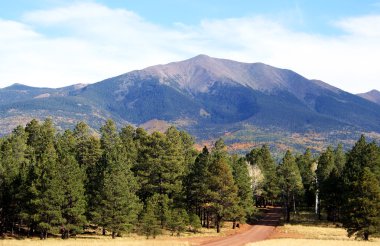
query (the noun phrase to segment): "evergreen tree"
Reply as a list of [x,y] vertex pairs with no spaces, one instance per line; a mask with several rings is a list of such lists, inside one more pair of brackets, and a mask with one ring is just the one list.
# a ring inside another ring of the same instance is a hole
[[200,219],[198,215],[194,213],[192,213],[191,215],[190,213],[189,219],[189,223],[193,232],[195,233],[199,232],[198,231],[202,226],[202,224]]
[[154,204],[149,200],[148,200],[144,211],[142,217],[142,228],[143,232],[146,236],[148,239],[151,235],[154,239],[157,235],[161,234],[161,229],[157,216],[155,212]]
[[27,158],[28,152],[28,148],[26,144],[27,136],[22,126],[19,126],[15,128],[10,136],[4,139],[0,146],[0,214],[0,234],[4,231],[6,227],[10,228],[12,235],[14,231],[16,222],[20,225],[21,213],[22,209],[25,205],[22,199],[24,193],[23,186],[28,171],[29,161]]
[[286,219],[287,223],[290,221],[291,201],[293,201],[293,210],[295,210],[296,202],[296,196],[303,191],[302,179],[297,165],[293,156],[289,150],[288,150],[283,158],[281,163],[278,167],[278,172],[280,187],[281,187],[284,204]]
[[343,197],[342,217],[343,225],[347,230],[349,236],[356,234],[356,236],[361,236],[367,241],[370,235],[380,232],[380,158],[380,151],[378,146],[374,143],[367,144],[364,135],[359,140],[348,154],[346,163],[342,177],[344,190]]
[[185,231],[187,226],[189,223],[189,219],[188,215],[184,209],[174,208],[176,209],[172,209],[170,213],[170,218],[168,222],[168,227],[172,233],[173,236],[175,232],[178,235],[176,236],[180,236],[181,233]]
[[89,220],[93,220],[92,215],[95,211],[97,203],[99,205],[100,190],[102,186],[102,180],[101,178],[103,170],[100,160],[102,154],[101,147],[99,139],[95,137],[90,134],[88,126],[85,123],[81,122],[76,125],[73,133],[75,140],[75,153],[76,159],[81,169],[84,170],[85,177],[84,180],[85,195],[86,201],[86,216]]
[[278,180],[276,174],[276,164],[270,153],[268,145],[263,145],[261,149],[254,149],[248,154],[246,156],[251,165],[257,165],[263,175],[263,182],[261,185],[260,194],[256,194],[262,198],[262,202],[265,207],[268,201],[268,200],[273,202],[277,197],[280,191],[279,192]]
[[[244,158],[238,158],[235,154],[232,158],[232,165],[234,181],[237,186],[238,190],[238,194],[239,202],[237,211],[233,215],[236,221],[245,222],[246,217],[252,216],[254,211],[253,204],[253,193],[251,187],[251,178],[248,172],[248,164]],[[244,213],[239,213],[240,209]],[[240,214],[242,217],[237,216]],[[233,226],[235,228],[235,222]]]
[[62,184],[61,188],[63,191],[63,202],[61,206],[63,221],[61,229],[62,233],[62,238],[66,239],[70,237],[70,234],[79,232],[86,221],[84,216],[86,207],[84,183],[85,175],[84,170],[80,168],[79,164],[75,157],[75,145],[76,147],[75,139],[71,131],[67,130],[62,136],[58,137],[57,145],[58,155],[58,163],[60,170],[59,174]]
[[131,170],[132,164],[125,153],[125,150],[117,132],[115,124],[111,121],[107,121],[105,125],[101,128],[102,136],[101,141],[103,150],[102,165],[104,167],[102,176],[103,180],[100,195],[100,205],[97,209],[99,221],[100,225],[110,230],[112,234],[112,238],[123,231],[131,229],[134,222],[137,220],[137,216],[141,209],[139,200],[135,194],[137,190],[137,182]]
[[205,212],[206,207],[207,199],[206,195],[208,190],[208,182],[207,182],[209,175],[210,154],[206,146],[205,146],[202,151],[197,157],[192,165],[190,165],[189,172],[186,178],[185,185],[186,183],[186,197],[188,209],[193,212],[197,214],[199,218],[206,217],[202,216]]
[[57,232],[59,226],[63,221],[61,209],[61,206],[63,202],[63,197],[62,183],[59,174],[60,170],[57,161],[57,154],[54,145],[55,130],[51,120],[47,119],[40,127],[36,127],[35,123],[28,124],[29,126],[33,125],[33,132],[30,127],[27,132],[30,132],[35,140],[40,145],[36,145],[34,141],[31,147],[33,148],[35,158],[32,158],[31,169],[28,174],[28,182],[30,182],[27,196],[29,199],[24,213],[31,224],[31,230],[35,229],[40,232],[41,239],[45,239],[50,231]]
[[304,186],[305,194],[305,201],[307,206],[309,207],[313,206],[315,199],[316,184],[315,181],[316,178],[315,173],[316,165],[316,161],[313,157],[311,152],[309,148],[308,148],[303,155],[299,155],[296,159],[296,162],[301,174],[303,186]]
[[208,188],[207,195],[210,201],[209,206],[210,210],[213,212],[217,231],[219,234],[222,221],[229,215],[231,214],[231,210],[235,208],[235,207],[238,202],[237,191],[237,187],[234,182],[231,168],[228,162],[227,154],[223,140],[219,139],[215,144],[212,154],[212,160],[209,166],[209,175],[208,181],[209,183]]

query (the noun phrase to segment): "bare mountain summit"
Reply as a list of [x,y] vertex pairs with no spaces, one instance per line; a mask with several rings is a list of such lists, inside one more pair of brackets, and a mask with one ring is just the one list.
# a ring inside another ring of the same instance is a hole
[[[59,126],[65,127],[73,125],[80,120],[86,120],[94,129],[98,129],[105,119],[112,118],[120,125],[128,123],[145,126],[158,121],[161,126],[174,125],[195,135],[199,141],[225,136],[227,141],[236,144],[245,141],[245,146],[264,141],[273,144],[278,140],[280,145],[293,134],[318,134],[311,137],[318,142],[321,134],[328,137],[326,142],[355,139],[360,132],[369,132],[380,133],[380,106],[358,96],[346,92],[321,81],[308,79],[290,70],[277,68],[261,63],[244,63],[225,59],[213,58],[203,54],[190,59],[133,71],[89,85],[78,85],[56,89],[27,87],[22,85],[15,85],[0,90],[0,126],[5,126],[3,133],[20,123],[24,123],[26,119],[20,120],[20,114],[30,118],[53,117]],[[291,142],[296,149],[309,141]],[[259,135],[261,140],[256,140]]]
[[380,92],[377,90],[371,90],[371,91],[364,93],[358,94],[358,96],[359,96],[373,102],[379,104],[380,106]]

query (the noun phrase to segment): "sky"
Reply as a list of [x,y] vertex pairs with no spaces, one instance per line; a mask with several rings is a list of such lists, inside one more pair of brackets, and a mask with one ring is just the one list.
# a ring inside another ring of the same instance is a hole
[[290,69],[310,79],[318,79],[352,93],[365,92],[374,89],[380,90],[380,0],[245,0],[89,0],[85,1],[73,0],[14,0],[0,2],[0,87],[5,87],[15,83],[41,87],[61,87],[78,83],[93,83],[137,69],[142,69],[148,66],[187,59],[200,54],[252,63],[261,62],[277,67]]

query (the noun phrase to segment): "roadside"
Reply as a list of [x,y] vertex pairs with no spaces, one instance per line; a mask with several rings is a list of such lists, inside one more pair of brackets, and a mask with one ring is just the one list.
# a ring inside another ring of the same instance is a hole
[[258,222],[254,225],[247,225],[233,234],[222,238],[221,237],[205,238],[190,238],[186,240],[188,242],[192,245],[217,246],[242,246],[248,243],[253,242],[264,240],[269,238],[278,224],[281,217],[281,208],[270,208],[263,218]]

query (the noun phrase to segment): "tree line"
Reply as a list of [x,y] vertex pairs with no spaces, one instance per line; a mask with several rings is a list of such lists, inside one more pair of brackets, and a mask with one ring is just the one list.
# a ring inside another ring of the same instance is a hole
[[154,237],[166,229],[178,235],[186,230],[197,232],[200,227],[213,227],[219,232],[224,221],[232,221],[234,227],[251,219],[257,214],[256,206],[282,204],[285,218],[289,222],[291,212],[296,212],[298,207],[315,207],[316,214],[322,218],[325,214],[329,220],[341,222],[350,235],[356,234],[368,239],[369,235],[379,232],[380,190],[380,147],[374,143],[367,143],[363,136],[349,152],[345,153],[340,145],[334,150],[331,146],[318,156],[313,155],[309,149],[303,155],[294,155],[288,150],[279,164],[274,161],[268,146],[254,149],[245,156],[232,155],[227,152],[223,140],[218,140],[210,150],[206,146],[199,152],[194,149],[194,138],[187,133],[170,126],[165,133],[154,132],[150,134],[143,129],[126,126],[118,130],[114,122],[109,119],[100,129],[100,136],[95,136],[84,122],[78,123],[73,130],[57,133],[51,120],[47,119],[43,123],[33,120],[24,127],[18,126],[10,135],[0,138],[0,233],[22,234],[30,236],[38,234],[43,240],[50,234],[60,234],[64,239],[81,232],[87,228],[98,228],[104,235],[108,233],[114,238],[124,233],[135,232]]
[[296,213],[298,208],[314,208],[317,219],[324,219],[341,224],[347,231],[349,236],[354,235],[368,241],[369,236],[375,234],[379,235],[380,231],[380,147],[374,142],[367,142],[363,135],[347,153],[340,144],[335,148],[330,146],[319,155],[315,155],[308,149],[302,154],[294,155],[288,150],[279,164],[276,164],[270,153],[268,146],[251,150],[246,156],[246,160],[250,163],[253,183],[253,189],[256,200],[256,205],[261,206],[281,202],[284,212],[284,221],[289,222],[291,218],[291,212]]

